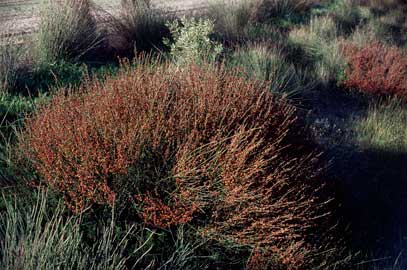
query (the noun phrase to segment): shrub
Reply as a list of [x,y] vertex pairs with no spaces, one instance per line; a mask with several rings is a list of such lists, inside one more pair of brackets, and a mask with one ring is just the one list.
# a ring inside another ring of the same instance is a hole
[[[26,130],[20,141],[20,146],[39,174],[54,189],[64,195],[66,201],[73,210],[80,211],[91,203],[112,204],[121,200],[136,202],[137,214],[145,223],[164,228],[192,222],[202,227],[205,236],[263,249],[279,258],[279,263],[290,263],[279,251],[289,252],[294,258],[296,253],[307,249],[310,228],[314,228],[322,211],[316,192],[320,187],[318,158],[306,137],[293,107],[282,100],[277,99],[267,90],[268,86],[257,81],[248,81],[235,72],[209,66],[198,67],[193,64],[179,70],[167,64],[151,70],[148,65],[140,64],[133,70],[124,65],[117,78],[111,78],[102,83],[95,81],[87,83],[79,94],[61,90],[53,99],[26,122]],[[292,254],[289,248],[296,243]],[[297,260],[298,266],[306,261]]]
[[405,98],[407,91],[407,55],[399,49],[395,47],[388,47],[377,42],[360,48],[353,43],[344,43],[343,47],[343,51],[349,63],[346,73],[346,79],[343,84],[350,89],[357,89],[362,92],[383,95],[397,95]]
[[153,8],[150,0],[123,0],[121,3],[121,9],[118,16],[112,16],[113,23],[111,25],[113,31],[112,32],[110,38],[110,44],[120,55],[127,56],[133,56],[135,50],[138,51],[148,51],[155,47],[163,48],[162,38],[168,38],[170,34],[168,29],[165,25],[167,21],[172,21],[174,17],[171,13],[167,13]]
[[53,63],[62,60],[77,60],[87,56],[102,42],[102,38],[96,26],[96,20],[92,12],[92,3],[88,0],[65,0],[59,1],[43,0],[40,12],[40,19],[38,31],[35,38],[37,45],[38,62],[46,64]]
[[222,45],[216,42],[212,41],[210,36],[213,34],[214,25],[212,21],[200,19],[188,19],[184,16],[181,20],[181,26],[177,21],[167,24],[175,43],[171,44],[169,40],[164,41],[170,48],[170,53],[175,62],[179,65],[183,65],[194,62],[197,63],[208,62],[206,61],[212,62],[218,59],[220,54],[223,50]]

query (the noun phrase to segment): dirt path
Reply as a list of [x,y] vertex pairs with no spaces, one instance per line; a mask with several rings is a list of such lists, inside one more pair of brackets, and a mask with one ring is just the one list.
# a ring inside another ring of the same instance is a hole
[[[14,35],[32,33],[36,28],[38,24],[38,19],[37,14],[40,3],[40,0],[0,0],[0,35]],[[189,11],[199,11],[207,7],[210,0],[152,0],[155,7],[162,9],[172,11],[186,12]],[[120,0],[96,0],[95,2],[103,8],[108,10],[117,8],[120,4]]]

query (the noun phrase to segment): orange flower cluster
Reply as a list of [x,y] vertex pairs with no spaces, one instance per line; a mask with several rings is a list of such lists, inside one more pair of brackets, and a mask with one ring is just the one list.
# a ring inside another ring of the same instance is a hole
[[[303,243],[321,214],[316,192],[320,185],[317,158],[305,136],[296,115],[295,108],[283,100],[275,98],[263,83],[242,78],[236,72],[210,66],[199,67],[194,65],[181,69],[176,69],[169,64],[160,64],[152,70],[147,64],[141,64],[134,68],[124,65],[117,77],[109,78],[103,83],[97,81],[87,82],[79,92],[61,90],[50,103],[41,108],[26,124],[27,129],[21,141],[21,146],[37,171],[54,189],[62,193],[73,210],[79,211],[91,203],[112,204],[121,194],[129,194],[129,198],[135,198],[140,208],[139,215],[144,222],[159,227],[167,227],[192,222],[202,227],[204,235],[220,240],[226,240],[266,250],[257,254],[270,254],[277,250],[291,250],[292,243]],[[289,264],[293,260],[281,260]]]
[[396,95],[405,98],[407,97],[407,55],[396,47],[389,47],[376,42],[361,48],[351,43],[344,43],[343,50],[349,64],[346,74],[345,86],[352,89],[357,89],[363,92],[382,95]]

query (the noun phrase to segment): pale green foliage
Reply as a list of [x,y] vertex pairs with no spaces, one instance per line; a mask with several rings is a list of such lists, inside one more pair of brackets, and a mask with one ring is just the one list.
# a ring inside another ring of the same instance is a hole
[[179,65],[183,65],[192,62],[199,63],[207,61],[211,62],[216,60],[220,55],[223,50],[223,45],[212,40],[210,36],[213,34],[214,24],[211,20],[197,19],[182,17],[179,24],[177,21],[168,23],[167,25],[171,33],[175,43],[170,44],[169,40],[165,40],[165,44],[170,47],[170,53],[175,62]]

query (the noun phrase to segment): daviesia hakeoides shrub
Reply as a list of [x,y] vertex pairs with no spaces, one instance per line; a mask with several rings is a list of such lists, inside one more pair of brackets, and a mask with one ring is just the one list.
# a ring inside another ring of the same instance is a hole
[[311,144],[307,139],[294,107],[271,93],[265,83],[240,77],[238,71],[229,71],[222,67],[189,65],[181,70],[169,64],[161,64],[152,69],[146,64],[141,64],[134,68],[124,65],[117,77],[106,78],[103,83],[95,80],[86,82],[78,92],[62,89],[32,117],[26,121],[26,130],[20,140],[21,148],[44,181],[57,191],[64,195],[67,203],[73,210],[79,211],[91,204],[113,204],[120,198],[136,201],[139,216],[144,223],[159,227],[169,227],[190,222],[202,228],[202,234],[215,239],[231,241],[265,251],[255,254],[281,254],[276,260],[284,264],[301,265],[301,256],[294,255],[307,248],[308,231],[313,229],[322,214],[317,192],[321,186],[319,161]]

